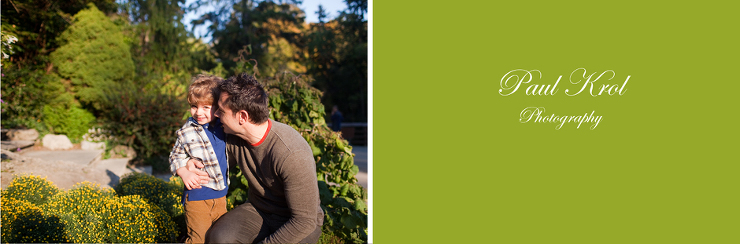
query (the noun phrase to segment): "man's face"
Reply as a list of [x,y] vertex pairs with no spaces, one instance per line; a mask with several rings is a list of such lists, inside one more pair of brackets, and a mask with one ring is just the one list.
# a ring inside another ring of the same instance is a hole
[[228,97],[228,93],[222,92],[218,101],[218,109],[215,116],[220,118],[222,123],[224,127],[224,131],[230,134],[234,134],[235,129],[237,129],[239,125],[235,115],[230,108],[224,106],[224,102]]
[[196,105],[195,104],[191,104],[190,109],[191,114],[194,119],[199,123],[197,124],[203,125],[211,122],[214,114],[212,108],[211,104],[206,104],[200,103]]

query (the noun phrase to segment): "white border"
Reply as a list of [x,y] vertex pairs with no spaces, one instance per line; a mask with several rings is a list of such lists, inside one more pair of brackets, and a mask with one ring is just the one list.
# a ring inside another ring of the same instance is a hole
[[373,1],[369,0],[368,3],[368,84],[368,158],[368,238],[367,243],[373,243],[373,6]]

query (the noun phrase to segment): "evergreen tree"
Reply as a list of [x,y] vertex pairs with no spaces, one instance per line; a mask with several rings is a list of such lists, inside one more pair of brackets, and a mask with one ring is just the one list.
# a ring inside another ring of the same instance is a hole
[[90,105],[94,108],[101,108],[100,100],[103,94],[110,89],[117,83],[130,81],[133,77],[134,65],[129,51],[129,47],[124,41],[124,36],[119,28],[94,5],[90,4],[89,9],[83,10],[74,16],[74,22],[60,37],[61,46],[51,54],[51,61],[57,69],[59,76],[67,81],[76,98],[84,105]]
[[129,0],[122,5],[123,11],[131,21],[132,27],[132,52],[137,64],[137,69],[139,76],[146,76],[152,73],[176,73],[192,69],[193,63],[189,50],[192,43],[187,43],[190,36],[182,22],[184,13],[179,4],[184,4],[184,0]]
[[53,51],[58,47],[57,38],[72,22],[72,16],[76,14],[81,10],[86,8],[91,3],[96,5],[98,9],[107,14],[115,13],[117,9],[117,5],[114,0],[89,0],[67,1],[35,0],[15,0],[11,1],[2,1],[1,15],[3,31],[13,33],[18,39],[18,41],[15,54],[11,56],[13,62],[25,65],[43,62],[46,55]]

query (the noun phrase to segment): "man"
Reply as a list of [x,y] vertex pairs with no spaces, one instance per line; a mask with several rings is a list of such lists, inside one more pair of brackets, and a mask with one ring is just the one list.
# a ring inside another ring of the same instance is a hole
[[227,134],[227,159],[231,169],[235,163],[239,165],[249,184],[248,201],[225,214],[212,226],[206,238],[206,242],[219,243],[316,243],[320,237],[324,214],[320,205],[315,166],[312,151],[304,138],[290,126],[269,119],[268,96],[264,89],[253,76],[244,73],[228,79],[219,85],[220,96],[218,100],[218,109],[215,114],[221,121]]
[[337,105],[334,105],[332,108],[331,116],[332,124],[332,130],[335,131],[341,131],[341,125],[343,118],[342,114],[339,110]]

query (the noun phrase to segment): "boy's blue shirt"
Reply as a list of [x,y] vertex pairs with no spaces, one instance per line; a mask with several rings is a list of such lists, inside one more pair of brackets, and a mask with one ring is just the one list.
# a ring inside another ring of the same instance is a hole
[[204,169],[208,174],[210,179],[208,183],[202,184],[203,188],[184,191],[190,201],[211,199],[225,196],[228,188],[228,165],[226,157],[226,151],[225,134],[220,120],[214,119],[211,123],[204,125],[199,125],[191,116],[182,128],[177,131],[178,138],[170,155],[170,164],[173,174],[176,174],[177,169],[186,166],[187,162],[190,158],[197,158],[202,160],[205,166]]

